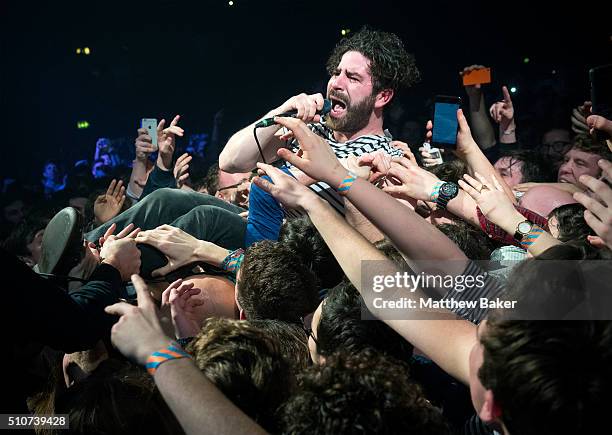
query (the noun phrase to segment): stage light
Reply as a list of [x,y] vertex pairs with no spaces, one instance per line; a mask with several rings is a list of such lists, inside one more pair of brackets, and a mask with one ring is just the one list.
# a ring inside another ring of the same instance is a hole
[[552,74],[556,74],[557,71],[556,70],[552,70]]
[[89,127],[89,122],[87,121],[78,121],[77,124],[77,128],[80,129],[85,129]]
[[81,48],[76,48],[76,53],[77,55],[81,54]]
[[230,6],[233,6],[234,4],[235,3],[231,0],[228,2],[229,7]]
[[342,29],[341,31],[341,35],[344,36],[348,35],[349,34],[351,30],[349,29]]
[[85,55],[89,55],[91,52],[90,48],[89,47],[85,47],[83,48],[83,52]]
[[530,62],[530,59],[527,57],[526,56],[523,60],[523,64],[524,63],[526,64]]
[[516,88],[518,87],[514,87],[514,86],[510,88],[510,92],[512,93],[516,93],[518,89]]

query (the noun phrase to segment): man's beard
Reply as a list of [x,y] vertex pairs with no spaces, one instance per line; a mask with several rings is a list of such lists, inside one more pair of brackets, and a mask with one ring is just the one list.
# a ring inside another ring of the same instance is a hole
[[[356,133],[366,127],[369,121],[374,108],[376,95],[372,94],[360,102],[354,105],[349,101],[348,103],[343,97],[342,101],[346,102],[346,110],[344,116],[341,118],[333,118],[330,113],[325,119],[326,125],[335,131],[348,134]],[[331,93],[330,97],[334,95]]]

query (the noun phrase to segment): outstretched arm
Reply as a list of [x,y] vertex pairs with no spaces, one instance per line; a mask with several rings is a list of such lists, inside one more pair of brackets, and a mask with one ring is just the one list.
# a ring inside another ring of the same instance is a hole
[[[485,104],[484,95],[480,84],[474,85],[465,85],[465,90],[468,96],[470,118],[470,122],[475,140],[483,150],[493,147],[496,143],[495,134],[494,130],[488,118],[487,110]],[[474,70],[485,68],[483,65],[471,65],[463,69],[459,74],[462,76]]]

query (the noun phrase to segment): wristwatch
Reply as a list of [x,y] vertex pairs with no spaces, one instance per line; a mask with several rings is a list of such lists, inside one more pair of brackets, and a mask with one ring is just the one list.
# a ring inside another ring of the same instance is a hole
[[534,225],[534,223],[528,220],[524,220],[518,224],[516,230],[514,234],[514,239],[520,242],[523,240],[524,236],[528,235],[532,229]]
[[436,200],[437,207],[440,209],[445,209],[449,201],[453,200],[457,196],[459,192],[459,188],[457,184],[450,182],[445,182],[440,186],[437,199]]

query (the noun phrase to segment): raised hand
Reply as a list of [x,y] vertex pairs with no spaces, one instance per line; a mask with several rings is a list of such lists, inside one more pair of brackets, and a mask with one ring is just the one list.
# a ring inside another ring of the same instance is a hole
[[347,169],[342,166],[329,145],[325,140],[311,131],[303,121],[294,118],[276,117],[275,121],[279,124],[291,130],[298,141],[300,145],[300,149],[296,155],[289,150],[284,148],[279,149],[277,153],[279,157],[284,159],[302,171],[307,175],[315,180],[324,181],[334,187],[338,186],[347,173]]
[[171,284],[162,294],[162,305],[170,305],[172,321],[174,326],[176,338],[194,337],[198,334],[201,328],[201,324],[195,312],[195,308],[204,304],[203,300],[194,296],[201,293],[201,289],[195,288],[193,283],[185,283],[182,279],[178,279]]
[[99,238],[99,246],[103,247],[106,240],[111,240],[124,238],[128,238],[135,239],[137,235],[141,230],[140,228],[135,228],[133,223],[128,224],[125,228],[116,235],[113,234],[116,229],[116,223],[112,223],[109,227],[105,232],[103,236]]
[[124,302],[117,303],[105,308],[106,313],[113,315],[121,316],[111,329],[111,340],[114,346],[126,357],[140,364],[144,365],[151,354],[169,345],[171,341],[169,337],[165,336],[160,324],[157,309],[148,291],[147,286],[140,276],[132,275],[131,280],[136,290],[138,305],[134,306]]
[[436,183],[441,182],[435,175],[428,171],[421,168],[406,158],[394,158],[388,173],[389,185],[383,187],[383,191],[395,197],[408,200],[413,199],[425,201],[431,201],[431,195],[434,189]]
[[[462,109],[457,109],[457,117],[459,129],[457,135],[457,145],[454,152],[460,159],[465,160],[468,154],[475,152],[479,152],[480,150],[471,133],[471,131]],[[433,125],[430,119],[426,125],[426,140],[431,142]]]
[[390,145],[393,147],[402,151],[404,155],[404,157],[406,157],[414,163],[417,164],[417,162],[415,157],[407,143],[401,141],[395,140],[391,141]]
[[159,123],[157,128],[159,152],[158,161],[158,165],[164,170],[169,171],[172,166],[172,159],[175,148],[175,139],[176,135],[180,136],[184,136],[184,130],[177,125],[181,115],[176,115],[171,122],[169,127],[165,128],[165,119],[162,119]]
[[282,113],[292,110],[297,110],[296,118],[308,123],[313,122],[320,122],[320,115],[316,114],[317,111],[323,109],[324,101],[323,95],[320,93],[309,95],[303,93],[292,97],[280,106],[275,112]]
[[368,181],[375,183],[380,181],[384,181],[391,167],[392,157],[381,150],[379,150],[372,153],[363,154],[357,158],[358,165],[364,167],[369,168]]
[[135,155],[136,159],[142,161],[146,161],[149,154],[157,151],[157,149],[152,143],[152,139],[147,133],[147,128],[140,128],[136,131],[138,132],[138,136],[135,141]]
[[197,261],[196,250],[202,246],[202,242],[189,234],[178,228],[167,225],[163,225],[153,230],[143,231],[137,235],[136,240],[139,243],[145,243],[153,246],[159,250],[168,257],[168,264],[152,272],[152,277],[163,276],[185,265]]
[[588,196],[586,193],[578,192],[574,194],[574,198],[586,208],[584,215],[585,220],[601,239],[606,246],[612,249],[612,189],[610,185],[612,178],[612,163],[602,159],[598,163],[602,170],[602,179],[599,180],[587,175],[582,175],[579,181],[587,187],[593,194]]
[[193,158],[188,153],[184,153],[176,160],[173,171],[176,184],[177,188],[182,188],[186,181],[189,177],[189,164]]
[[499,182],[494,178],[492,182],[489,181],[479,173],[475,173],[476,179],[467,174],[464,175],[464,180],[459,180],[459,184],[463,190],[467,193],[474,199],[484,215],[493,223],[503,228],[507,227],[508,221],[520,214],[514,207],[514,205],[505,193]]
[[117,215],[120,211],[125,200],[125,188],[122,180],[116,181],[118,180],[113,179],[110,184],[105,194],[98,196],[94,203],[94,214],[97,225],[100,225],[108,221]]
[[131,275],[139,272],[141,263],[140,255],[140,251],[136,246],[136,241],[132,238],[117,238],[109,235],[100,251],[100,257],[103,263],[108,263],[120,272],[123,281],[128,281]]
[[308,201],[319,200],[318,196],[312,191],[292,177],[286,174],[279,169],[267,164],[258,163],[257,167],[272,179],[272,183],[260,177],[255,177],[253,181],[256,185],[270,194],[285,207],[295,209],[304,209]]
[[499,124],[504,131],[508,129],[511,125],[514,119],[514,110],[512,100],[509,92],[506,86],[502,87],[503,96],[503,100],[495,103],[490,107],[490,114],[492,118],[495,122]]
[[[464,85],[467,94],[470,99],[479,99],[481,95],[481,87],[480,83],[475,85]],[[463,77],[463,75],[477,69],[483,69],[487,67],[480,65],[472,65],[466,67],[461,71],[459,73],[460,76]]]

